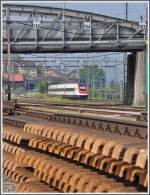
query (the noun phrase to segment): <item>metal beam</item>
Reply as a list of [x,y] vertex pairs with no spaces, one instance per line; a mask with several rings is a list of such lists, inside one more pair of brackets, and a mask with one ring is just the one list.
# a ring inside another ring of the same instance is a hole
[[65,3],[64,1],[63,14],[63,39],[62,37],[63,43],[63,48],[65,48],[65,34],[66,36],[65,30],[66,32],[65,25]]
[[99,41],[103,38],[103,36],[107,34],[112,27],[116,24],[116,23],[117,22],[113,23],[105,29],[104,33],[98,38],[98,42]]
[[131,39],[140,32],[144,30],[142,29],[137,30],[133,35],[131,35],[128,39],[130,40]]
[[118,22],[116,26],[117,30],[115,31],[117,31],[116,36],[117,41],[119,41],[119,25]]
[[90,17],[89,15],[88,18],[84,19],[80,25],[78,27],[76,31],[71,38],[70,40],[71,42],[74,38],[82,28],[84,24],[84,22],[88,21]]
[[90,46],[92,46],[92,16],[90,16],[90,37],[89,38],[90,42]]
[[[25,5],[5,4],[7,3],[3,4],[3,10],[5,11],[8,6],[11,10],[10,15],[14,15],[27,16],[35,7],[39,12],[39,14],[46,15],[48,15],[47,16],[51,14],[58,15],[62,10],[61,8],[43,7],[39,6]],[[131,27],[135,28],[138,26],[138,22],[124,20],[124,19],[117,18],[100,14],[98,14],[92,13],[92,16],[94,21],[98,21],[110,23],[112,22],[112,23],[116,21],[117,20],[120,24],[120,26],[125,26],[131,28]],[[65,14],[67,18],[69,17],[81,19],[81,20],[90,15],[91,15],[91,13],[87,12],[78,11],[74,10],[65,9]]]
[[45,36],[43,37],[42,41],[46,40],[45,39],[51,31],[54,26],[55,26],[56,22],[56,20],[57,22],[59,18],[62,14],[61,12],[61,15],[57,15],[49,28],[49,29]]
[[70,40],[71,42],[74,38],[78,33],[81,29],[84,23],[84,20],[78,27],[76,31],[72,36]]
[[[21,5],[22,6],[6,5],[4,3],[4,13],[7,7],[9,7],[12,16],[20,14],[24,16],[28,16],[28,20],[23,24],[19,21],[13,23],[13,18],[10,26],[11,34],[11,52],[19,53],[28,51],[37,53],[42,52],[42,53],[53,52],[82,52],[85,48],[85,52],[94,51],[121,51],[125,50],[128,51],[145,48],[144,35],[144,31],[141,31],[138,23],[115,18],[98,14],[91,13],[65,9],[64,10],[57,8],[48,8],[31,6]],[[30,20],[31,14],[36,8],[36,16],[44,18],[41,22],[40,30],[35,31]],[[6,52],[7,48],[6,24],[7,23],[3,22],[3,51]],[[59,29],[55,29],[53,28],[57,22],[58,18],[62,15],[62,12],[64,17],[62,23],[59,23]],[[86,32],[81,32],[84,24],[87,20],[89,26]],[[52,33],[52,36],[48,36],[52,30],[57,33]],[[50,26],[48,21],[51,21]],[[27,33],[23,33],[27,31]]]
[[14,46],[15,44],[15,43],[19,37],[20,35],[23,31],[25,27],[29,21],[35,10],[33,10],[33,11],[29,16],[22,28],[16,37],[14,41]]

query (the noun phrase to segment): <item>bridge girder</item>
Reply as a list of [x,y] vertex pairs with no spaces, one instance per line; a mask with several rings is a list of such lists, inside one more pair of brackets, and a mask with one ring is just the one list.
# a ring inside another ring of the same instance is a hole
[[[128,51],[143,50],[145,47],[145,28],[141,26],[136,22],[128,21],[121,19],[97,14],[85,12],[70,10],[66,9],[42,7],[25,5],[3,4],[3,49],[4,53],[7,52],[7,29],[9,25],[10,35],[10,43],[11,53],[39,53],[70,52],[75,52],[114,51]],[[9,14],[10,19],[8,22],[8,15]]]

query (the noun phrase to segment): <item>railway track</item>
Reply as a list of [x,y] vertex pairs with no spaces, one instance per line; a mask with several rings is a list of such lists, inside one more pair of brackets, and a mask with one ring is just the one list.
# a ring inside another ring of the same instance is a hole
[[142,121],[132,121],[119,119],[115,118],[101,117],[93,116],[89,116],[82,114],[69,114],[65,113],[51,112],[39,111],[32,109],[20,109],[15,113],[22,116],[18,116],[18,118],[20,118],[24,116],[29,116],[34,117],[40,119],[44,119],[48,121],[53,122],[59,123],[63,125],[66,125],[74,127],[81,127],[87,129],[92,129],[100,131],[104,131],[108,132],[112,134],[127,135],[130,137],[137,137],[141,139],[147,139],[147,123]]
[[143,109],[140,108],[140,109],[135,108],[113,107],[112,106],[108,108],[107,106],[99,108],[98,109],[96,105],[93,106],[96,108],[90,108],[87,107],[88,105],[85,107],[80,106],[80,107],[74,104],[71,106],[67,105],[69,104],[55,105],[55,104],[43,101],[41,101],[37,103],[36,104],[31,101],[31,102],[28,100],[25,100],[21,101],[16,102],[18,103],[11,101],[13,102],[7,102],[9,101],[4,102],[4,112],[12,114],[15,110],[14,109],[15,104],[22,110],[32,110],[36,112],[40,111],[40,112],[44,111],[45,112],[51,112],[56,111],[61,113],[64,112],[77,113],[89,115],[95,115],[108,117],[119,118],[117,117],[124,119],[138,121],[147,121],[147,112]]
[[62,103],[58,102],[52,102],[44,100],[40,100],[35,98],[31,99],[26,98],[22,98],[17,100],[19,104],[36,105],[48,106],[65,107],[70,107],[68,106],[75,107],[79,107],[80,104],[80,107],[85,108],[102,109],[110,110],[111,107],[111,110],[125,111],[129,111],[138,112],[143,111],[147,108],[144,107],[136,106],[125,106],[121,104],[106,104],[102,104],[98,102],[94,102],[90,100],[91,101],[85,100],[80,100],[82,101],[76,100],[72,100],[72,102],[66,102]]
[[19,192],[146,192],[148,187],[147,164],[147,140],[137,136],[131,136],[124,134],[120,134],[110,133],[109,131],[93,129],[85,127],[60,123],[57,121],[48,120],[45,116],[37,119],[37,117],[21,115],[23,116],[4,116],[3,121],[3,173],[14,180],[16,184],[16,191]]
[[9,110],[13,110],[14,114],[25,116],[29,116],[44,119],[51,122],[61,123],[62,125],[66,125],[74,127],[79,127],[89,129],[94,129],[100,131],[105,131],[110,133],[111,134],[127,135],[130,137],[137,137],[141,139],[147,139],[147,122],[143,121],[131,121],[122,119],[114,118],[110,118],[102,116],[87,115],[83,113],[67,113],[59,112],[59,110],[55,111],[36,108],[37,107],[23,107],[19,105],[17,109],[14,109],[14,107],[10,102],[10,105],[6,103],[3,109],[5,114],[8,115],[8,111],[11,113]]

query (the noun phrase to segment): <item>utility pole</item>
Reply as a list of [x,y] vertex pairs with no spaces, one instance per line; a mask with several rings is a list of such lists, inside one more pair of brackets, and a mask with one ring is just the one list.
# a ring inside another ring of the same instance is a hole
[[117,102],[117,90],[118,90],[117,87],[117,68],[116,64],[117,64],[115,60],[115,68],[114,66],[115,70],[115,86],[116,84],[115,89],[115,96],[116,98],[115,98]]
[[124,73],[124,82],[123,87],[124,85],[124,90],[122,91],[124,91],[123,95],[124,93],[123,103],[126,104],[127,103],[126,100],[127,96],[126,98],[126,70],[127,62],[126,64],[127,60],[127,54],[125,51],[124,56],[124,60],[122,61],[124,61],[123,65],[124,67],[124,71],[123,69]]
[[146,52],[145,56],[146,60],[145,58],[145,74],[146,72],[145,79],[146,77],[145,82],[145,104],[147,109],[148,101],[148,71],[149,73],[148,68],[148,3],[146,6],[146,22],[145,20],[146,25],[145,34],[146,46],[146,50],[145,54]]
[[[125,50],[124,57],[124,96],[123,100],[124,98],[123,103],[126,104],[127,103],[126,100],[127,96],[126,98],[126,67],[127,63],[126,65],[127,57],[127,53]],[[125,19],[128,20],[128,4],[126,1],[125,6]]]
[[106,54],[107,55],[105,51],[104,61],[105,59],[105,65],[104,69],[105,75],[105,80],[104,93],[105,100],[107,100],[106,89],[107,91],[106,86],[106,65],[107,61],[106,56],[107,58]]
[[[88,75],[88,90],[90,93],[89,93],[91,96],[91,92],[90,92],[92,87],[92,84],[90,87],[91,82],[90,81],[90,67],[88,66],[89,64],[88,58],[89,60],[88,51],[87,53],[87,61],[86,59],[87,63]],[[91,97],[90,96],[90,98],[91,98]]]
[[124,6],[126,6],[125,10],[126,20],[128,20],[128,3],[126,1],[126,5]]
[[[45,71],[46,74],[44,76],[44,80],[45,90],[44,90],[46,93],[46,76],[48,75],[48,71],[46,65],[47,65],[46,62],[46,53],[45,56],[45,65],[46,69],[43,70],[47,70],[47,72]],[[44,71],[43,72],[44,74]]]
[[94,80],[95,82],[94,75],[95,77],[94,71],[94,67],[95,69],[94,64],[94,59],[93,62],[93,87],[92,85],[93,91],[92,89],[93,93],[93,101],[94,99],[94,87],[95,89]]
[[9,102],[11,100],[11,96],[10,81],[10,74],[9,76],[10,72],[10,70],[9,72],[11,63],[10,54],[10,30],[9,26],[10,18],[10,13],[8,8],[7,10],[7,69],[6,67],[8,78],[8,84],[7,82],[8,87],[7,90],[8,98]]

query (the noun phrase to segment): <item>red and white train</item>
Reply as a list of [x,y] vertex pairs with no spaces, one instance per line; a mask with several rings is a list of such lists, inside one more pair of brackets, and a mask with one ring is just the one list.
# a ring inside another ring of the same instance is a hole
[[85,84],[79,83],[74,83],[70,84],[66,84],[50,85],[48,87],[48,95],[53,96],[60,96],[70,98],[79,98],[84,99],[88,98],[88,91]]

